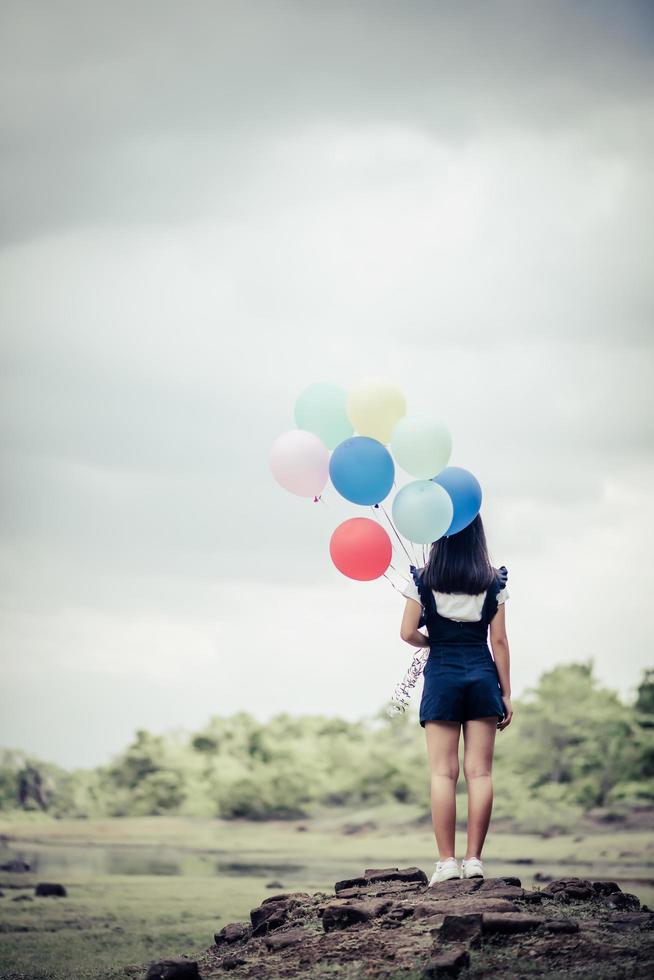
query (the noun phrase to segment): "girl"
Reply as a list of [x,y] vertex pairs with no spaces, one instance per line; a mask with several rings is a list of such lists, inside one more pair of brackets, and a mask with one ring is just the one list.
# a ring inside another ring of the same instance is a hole
[[[430,650],[424,669],[424,683],[420,709],[420,725],[425,729],[431,777],[431,800],[432,818],[439,856],[430,884],[454,878],[484,877],[481,853],[490,821],[493,799],[491,772],[496,730],[503,731],[512,720],[509,649],[505,625],[505,602],[508,596],[506,567],[492,568],[480,514],[459,533],[432,542],[428,561],[422,569],[411,566],[412,581],[403,592],[407,599],[400,631],[403,640],[415,647],[429,646]],[[459,774],[459,739],[462,725],[464,736],[464,772],[468,794],[467,850],[460,869],[455,857],[456,786]],[[428,636],[418,629],[425,623]],[[487,642],[489,627],[492,656]]]

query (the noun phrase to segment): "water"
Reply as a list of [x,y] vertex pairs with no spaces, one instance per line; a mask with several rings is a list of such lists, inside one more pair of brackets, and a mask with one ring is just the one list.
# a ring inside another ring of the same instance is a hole
[[[233,849],[217,850],[184,849],[163,845],[94,845],[37,843],[19,844],[11,842],[0,850],[0,864],[18,858],[30,864],[30,876],[46,880],[90,879],[105,876],[141,876],[250,877],[276,880],[287,890],[333,887],[335,881],[360,875],[364,867],[419,866],[429,875],[432,869],[428,860],[408,856],[381,861],[374,859],[340,860],[336,857],[317,856],[315,860],[299,863],[280,860],[258,852],[256,856],[236,853]],[[623,891],[637,895],[642,903],[654,908],[654,869],[646,864],[625,865],[625,860],[618,861],[554,863],[540,860],[530,863],[525,860],[492,862],[492,875],[519,877],[525,888],[542,888],[549,879],[574,876],[596,880],[615,880]]]

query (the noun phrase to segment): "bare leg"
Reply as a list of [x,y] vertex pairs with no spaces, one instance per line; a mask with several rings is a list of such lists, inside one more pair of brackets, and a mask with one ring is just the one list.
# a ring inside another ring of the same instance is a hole
[[492,764],[497,721],[497,716],[486,718],[470,720],[463,723],[464,739],[464,775],[466,780],[468,793],[468,816],[466,860],[472,857],[481,858],[481,853],[489,826],[493,803]]
[[431,777],[431,803],[432,819],[440,860],[444,860],[455,855],[456,793],[456,786],[459,774],[459,765],[458,750],[461,727],[460,722],[426,721],[425,726],[427,748]]

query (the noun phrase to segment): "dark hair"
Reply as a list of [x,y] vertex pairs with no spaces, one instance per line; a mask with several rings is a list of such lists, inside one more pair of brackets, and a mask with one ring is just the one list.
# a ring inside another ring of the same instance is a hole
[[462,530],[448,537],[443,537],[432,543],[429,556],[423,572],[423,581],[427,587],[439,592],[454,592],[475,595],[487,590],[495,580],[496,572],[490,561],[481,515],[477,514],[473,521]]

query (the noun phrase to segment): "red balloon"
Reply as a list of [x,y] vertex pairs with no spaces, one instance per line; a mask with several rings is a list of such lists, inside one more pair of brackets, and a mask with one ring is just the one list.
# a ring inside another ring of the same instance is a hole
[[344,574],[353,579],[364,581],[378,578],[387,570],[392,558],[392,543],[386,531],[374,520],[367,518],[352,518],[341,523],[334,531],[330,540],[330,555],[335,566]]

